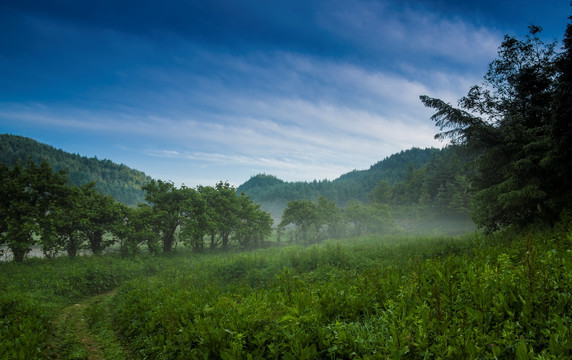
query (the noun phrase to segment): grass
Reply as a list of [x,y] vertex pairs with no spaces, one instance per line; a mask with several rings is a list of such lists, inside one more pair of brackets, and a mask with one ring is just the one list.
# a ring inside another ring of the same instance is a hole
[[142,256],[126,259],[111,256],[28,260],[23,264],[1,264],[0,322],[3,339],[0,349],[5,358],[37,358],[84,359],[163,358],[279,359],[358,358],[483,358],[554,359],[572,356],[572,266],[572,238],[565,232],[543,232],[522,235],[510,233],[487,237],[469,235],[457,237],[370,237],[327,241],[320,245],[272,247],[258,250],[196,254],[181,248],[171,256]]

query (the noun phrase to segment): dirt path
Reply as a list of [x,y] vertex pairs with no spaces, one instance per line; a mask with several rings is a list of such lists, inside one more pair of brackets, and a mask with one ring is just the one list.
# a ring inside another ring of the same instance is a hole
[[[89,316],[97,316],[99,320],[106,316],[105,306],[99,306],[114,295],[114,291],[89,298],[81,302],[62,309],[53,321],[54,328],[54,332],[50,346],[51,358],[56,359],[78,359],[87,360],[122,359],[129,358],[128,354],[122,347],[112,330],[104,327],[93,331],[90,327],[89,320]],[[94,313],[89,314],[90,311]]]

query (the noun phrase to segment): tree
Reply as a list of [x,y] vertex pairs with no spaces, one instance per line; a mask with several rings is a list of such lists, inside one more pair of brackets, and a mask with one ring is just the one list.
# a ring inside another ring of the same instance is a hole
[[210,236],[210,248],[212,249],[216,248],[219,244],[217,232],[218,228],[218,220],[219,216],[218,211],[218,198],[219,194],[215,188],[210,186],[199,186],[197,190],[204,201],[204,207],[201,218],[197,219],[198,221],[196,230],[200,232],[195,233],[194,236],[195,249],[199,249],[202,248],[202,240],[204,236]]
[[477,154],[476,173],[470,180],[473,191],[473,217],[477,225],[490,232],[510,225],[522,226],[538,219],[548,222],[554,221],[557,215],[552,205],[555,195],[549,181],[551,169],[547,160],[554,149],[555,138],[551,128],[552,101],[555,95],[557,70],[555,44],[545,44],[539,39],[540,27],[531,26],[529,36],[524,40],[518,40],[507,35],[499,49],[499,58],[491,63],[484,79],[484,86],[474,86],[459,102],[459,109],[440,100],[424,96],[419,97],[425,105],[436,110],[432,118],[443,132],[436,135],[437,139],[448,139]]
[[213,187],[209,186],[197,186],[197,195],[192,212],[192,216],[183,224],[181,233],[195,250],[201,250],[204,245],[204,236],[210,236],[210,247],[214,249],[220,245],[224,248],[228,247],[231,240],[235,240],[242,246],[252,246],[263,241],[272,231],[273,220],[269,214],[261,210],[259,205],[253,203],[251,199],[243,193],[238,197],[236,189],[226,182],[221,181]]
[[370,193],[369,196],[370,200],[374,203],[385,204],[389,204],[391,200],[391,190],[392,192],[391,185],[385,180],[381,180],[376,186]]
[[54,173],[49,165],[44,161],[37,165],[29,159],[25,166],[20,161],[11,170],[4,164],[0,164],[0,245],[6,246],[11,250],[15,261],[22,261],[35,243],[34,234],[41,234],[43,221],[50,213],[54,202],[58,197],[67,180],[66,175],[64,171]]
[[366,234],[381,234],[395,231],[397,227],[391,215],[390,205],[375,203],[371,205],[365,206],[358,200],[353,200],[344,210],[343,215],[347,223],[353,225],[353,236],[360,236]]
[[171,251],[176,241],[175,236],[176,231],[188,215],[190,206],[189,201],[193,195],[194,189],[183,186],[178,190],[173,183],[159,180],[152,180],[142,188],[146,193],[145,199],[151,204],[153,211],[153,216],[150,221],[159,235],[160,233],[163,251],[167,253]]
[[240,205],[238,214],[239,224],[236,228],[235,233],[236,238],[239,244],[244,247],[249,246],[255,246],[259,244],[268,236],[272,233],[273,218],[268,213],[260,209],[260,205],[252,202],[243,192],[238,199]]
[[65,250],[70,257],[75,257],[84,246],[88,247],[94,255],[99,255],[109,246],[113,244],[115,240],[103,236],[109,234],[117,228],[117,224],[122,222],[124,216],[120,206],[111,197],[101,194],[95,187],[93,182],[81,186],[71,185],[62,185],[51,203],[49,210],[45,212],[45,215],[38,219],[38,224],[41,230],[39,233],[42,250],[46,257],[51,257]]
[[[315,226],[316,228],[317,240],[319,243],[324,235],[328,235],[332,237],[336,236],[340,231],[341,218],[342,218],[340,209],[336,206],[335,202],[328,199],[322,196],[319,196],[317,206],[317,214]],[[324,226],[326,227],[326,231],[321,231]]]
[[[551,205],[554,213],[560,213],[564,208],[569,208],[572,203],[572,192],[569,184],[572,177],[572,74],[572,23],[567,25],[563,42],[563,52],[556,62],[558,74],[556,85],[551,122],[551,136],[554,141],[554,147],[552,151],[548,162],[551,176],[548,187],[553,191],[552,201]],[[572,21],[572,15],[568,18]]]
[[280,233],[287,225],[294,224],[296,227],[295,236],[297,241],[312,242],[309,231],[312,227],[314,231],[313,241],[320,242],[323,237],[323,230],[325,226],[333,232],[337,230],[336,226],[341,219],[341,214],[339,209],[334,202],[320,195],[317,203],[307,200],[294,200],[289,202],[283,213],[281,222],[278,226]]
[[110,233],[117,223],[122,221],[122,212],[119,204],[109,195],[104,195],[97,190],[94,182],[79,187],[80,193],[78,204],[82,213],[82,220],[80,224],[80,228],[88,241],[89,247],[94,255],[99,255],[106,248],[114,243],[113,239],[104,239],[104,234]]
[[45,224],[44,231],[42,235],[42,245],[44,253],[51,252],[57,252],[60,250],[65,250],[69,257],[76,257],[87,239],[81,228],[87,220],[82,204],[83,189],[75,185],[65,187],[58,197],[56,204],[51,210],[49,215],[46,219]]
[[194,194],[192,201],[192,207],[190,210],[188,215],[183,222],[181,228],[181,235],[185,242],[189,245],[196,251],[202,251],[204,247],[204,237],[214,232],[214,224],[212,219],[214,215],[213,210],[208,208],[206,199],[204,195],[205,187],[199,186]]
[[222,248],[227,248],[229,241],[230,234],[233,232],[238,225],[239,221],[238,215],[239,211],[239,207],[238,198],[236,193],[236,189],[226,182],[220,181],[215,187],[215,202],[211,202],[211,206],[214,205],[215,213],[215,225],[221,240],[221,244]]
[[119,240],[121,254],[123,257],[133,255],[137,253],[140,245],[146,245],[149,252],[155,254],[160,251],[159,237],[152,227],[153,208],[146,204],[140,204],[134,209],[119,203],[120,210],[122,214],[123,222],[114,223],[111,231]]
[[296,241],[308,241],[308,230],[310,229],[311,225],[315,223],[318,215],[316,206],[311,200],[295,200],[288,202],[287,206],[282,215],[282,219],[278,227],[282,229],[293,223],[296,227],[295,237]]
[[199,186],[198,191],[206,202],[206,211],[207,217],[202,223],[205,232],[208,232],[211,238],[211,248],[215,248],[220,244],[223,248],[227,248],[232,233],[238,225],[239,220],[238,215],[239,209],[238,198],[236,194],[236,189],[226,182],[221,181],[213,187],[207,186]]

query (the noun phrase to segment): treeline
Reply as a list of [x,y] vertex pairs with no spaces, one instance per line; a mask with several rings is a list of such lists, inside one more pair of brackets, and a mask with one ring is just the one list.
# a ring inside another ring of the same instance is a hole
[[[402,163],[394,168],[407,169],[402,181],[391,184],[385,180],[380,181],[366,196],[367,201],[362,201],[363,197],[348,201],[343,207],[338,207],[335,201],[321,195],[315,201],[307,199],[289,201],[282,214],[280,223],[277,228],[281,235],[288,226],[291,240],[301,243],[319,242],[326,238],[339,238],[349,236],[358,236],[375,234],[380,235],[402,232],[437,230],[442,224],[449,229],[440,229],[446,232],[463,232],[473,227],[470,218],[470,204],[471,200],[469,179],[472,173],[470,163],[472,155],[459,146],[450,146],[442,150],[434,152],[431,158],[424,166],[416,168],[410,163],[405,167]],[[267,176],[268,181],[275,179]],[[429,221],[433,224],[422,224]]]
[[383,179],[391,184],[403,181],[411,171],[424,165],[440,150],[436,149],[425,149],[413,148],[390,156],[372,166],[367,170],[355,170],[332,181],[327,180],[307,182],[285,182],[271,175],[261,174],[254,176],[238,187],[238,191],[250,195],[254,201],[265,204],[278,203],[284,204],[293,200],[317,200],[321,195],[334,201],[339,205],[343,207],[353,200],[358,200],[364,202],[368,202],[368,193]]
[[144,201],[144,194],[141,187],[151,179],[142,172],[130,168],[123,164],[116,164],[109,160],[100,160],[95,157],[91,158],[66,152],[25,137],[0,133],[0,162],[12,167],[20,161],[26,162],[29,158],[39,166],[43,158],[55,171],[66,170],[69,184],[82,185],[92,182],[96,183],[95,187],[104,194],[111,195],[114,199],[127,205],[134,206]]
[[[261,174],[253,177],[237,189],[250,195],[253,200],[262,204],[262,208],[271,212],[276,220],[280,222],[284,211],[289,207],[289,202],[307,201],[317,203],[321,197],[333,202],[343,211],[360,206],[368,210],[381,204],[388,206],[390,213],[400,226],[409,227],[413,223],[425,222],[424,228],[429,228],[431,223],[435,225],[446,217],[464,223],[462,229],[470,228],[471,196],[470,179],[474,171],[471,165],[475,155],[458,146],[451,145],[441,149],[419,149],[415,148],[395,154],[379,162],[367,170],[350,172],[333,181],[320,181],[287,183],[271,175]],[[352,236],[353,230],[345,233]]]
[[12,167],[0,163],[0,252],[5,246],[11,251],[15,261],[22,261],[35,245],[39,245],[45,256],[50,258],[65,251],[71,258],[78,255],[81,250],[87,248],[94,254],[100,254],[111,245],[118,243],[122,255],[127,256],[138,252],[143,245],[152,253],[170,252],[179,241],[199,251],[204,248],[206,239],[211,248],[226,248],[232,240],[242,246],[257,245],[272,232],[272,218],[243,194],[238,195],[235,189],[227,183],[220,182],[213,187],[207,186],[176,188],[172,183],[152,180],[142,187],[147,203],[140,203],[137,208],[128,207],[96,189],[93,182],[83,185],[68,184],[67,173],[62,170],[54,172],[45,159],[38,165],[30,159],[26,164],[19,162]]
[[289,235],[291,242],[306,244],[322,242],[325,238],[341,238],[349,236],[375,235],[384,235],[398,232],[398,227],[392,217],[390,208],[387,204],[375,203],[366,206],[356,200],[351,202],[344,208],[337,207],[335,202],[320,196],[316,202],[309,200],[294,200],[289,202],[283,213],[281,222],[277,225],[278,241],[284,234]]
[[402,181],[391,184],[385,180],[380,181],[370,193],[368,197],[370,201],[395,206],[412,206],[421,205],[441,214],[455,215],[470,214],[470,184],[469,179],[473,173],[471,163],[474,159],[473,155],[458,146],[449,146],[439,151],[434,153],[430,160],[422,167],[416,168],[409,166],[406,176]]

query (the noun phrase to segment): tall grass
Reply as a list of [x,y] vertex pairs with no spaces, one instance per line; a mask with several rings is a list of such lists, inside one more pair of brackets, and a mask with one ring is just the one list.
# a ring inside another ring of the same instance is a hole
[[0,353],[12,358],[40,357],[49,335],[50,327],[48,319],[62,307],[86,297],[117,288],[114,296],[89,308],[87,313],[93,327],[108,328],[121,335],[121,340],[137,357],[179,359],[208,358],[233,359],[474,358],[558,359],[572,356],[572,240],[564,233],[539,232],[526,235],[504,234],[488,237],[469,235],[458,237],[371,237],[330,241],[308,247],[289,246],[230,253],[197,254],[181,251],[171,257],[144,257],[121,259],[115,257],[34,260],[23,264],[1,264],[0,286],[3,290],[0,300],[3,338]]

